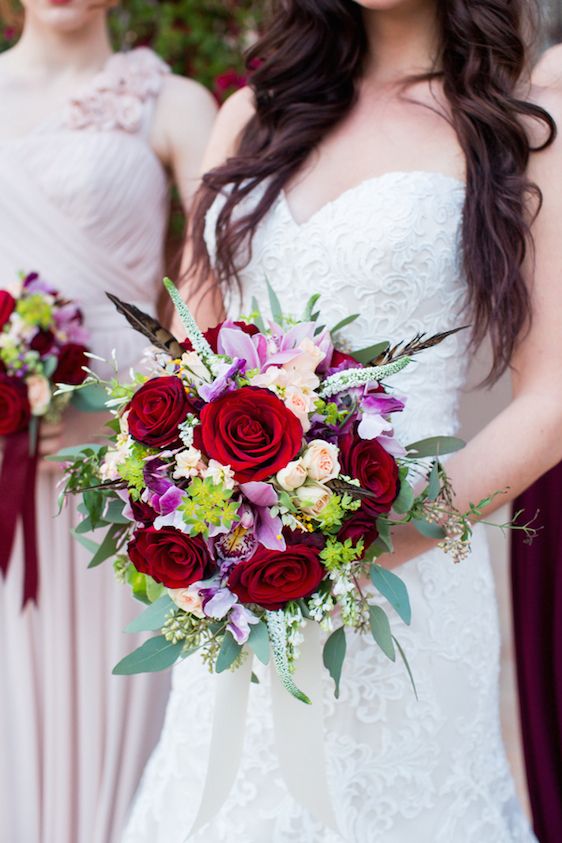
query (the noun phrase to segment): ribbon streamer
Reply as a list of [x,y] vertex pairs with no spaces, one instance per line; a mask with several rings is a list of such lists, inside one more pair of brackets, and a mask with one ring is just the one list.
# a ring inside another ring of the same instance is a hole
[[[320,629],[317,624],[308,623],[304,630],[304,636],[295,676],[296,682],[312,700],[312,705],[306,705],[292,697],[283,686],[272,665],[272,706],[275,736],[275,745],[281,772],[288,789],[294,799],[328,828],[339,832],[327,781],[322,706],[322,667]],[[234,784],[241,763],[253,658],[250,653],[239,669],[216,677],[217,687],[207,774],[197,815],[186,842],[218,814]]]
[[4,450],[0,475],[0,570],[5,578],[9,570],[18,522],[21,518],[23,530],[24,552],[24,576],[22,609],[30,602],[37,604],[39,588],[39,570],[36,528],[36,478],[38,457],[36,445],[30,455],[29,442],[29,430],[7,435],[4,440]]

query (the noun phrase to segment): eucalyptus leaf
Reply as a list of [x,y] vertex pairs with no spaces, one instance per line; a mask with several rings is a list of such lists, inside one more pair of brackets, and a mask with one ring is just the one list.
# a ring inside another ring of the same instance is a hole
[[102,412],[107,409],[106,404],[108,400],[108,396],[105,388],[98,384],[89,384],[83,388],[74,392],[72,399],[72,406],[81,412],[89,413]]
[[393,552],[393,545],[391,537],[391,527],[388,521],[383,518],[379,518],[376,523],[378,534],[378,541],[380,541],[388,552]]
[[377,358],[382,353],[386,351],[389,347],[389,341],[384,341],[350,353],[355,360],[363,365],[367,365]]
[[105,496],[97,491],[91,490],[83,492],[82,499],[86,508],[94,529],[98,526],[102,524],[104,520],[102,516],[105,500]]
[[251,683],[259,685],[260,683],[260,681],[258,677],[255,673],[256,672],[252,672],[251,677]]
[[128,675],[151,672],[159,672],[172,666],[180,655],[183,645],[183,640],[176,643],[170,643],[162,636],[158,636],[149,639],[134,651],[122,659],[114,668],[112,672],[115,675]]
[[125,632],[130,633],[135,633],[143,631],[155,631],[161,629],[170,610],[174,608],[174,603],[166,593],[147,608],[136,618],[126,626]]
[[419,699],[412,671],[410,667],[409,663],[404,651],[397,638],[393,635],[393,640],[395,645],[407,671],[416,699],[419,701]]
[[50,379],[56,370],[58,365],[58,358],[54,355],[50,355],[43,358],[42,363],[44,376],[48,379]]
[[93,532],[94,528],[90,518],[87,517],[82,520],[72,532],[77,536],[86,533]]
[[370,623],[372,635],[375,641],[384,653],[391,661],[395,661],[396,655],[389,620],[384,610],[380,607],[376,605],[369,606]]
[[263,333],[266,329],[266,328],[260,308],[259,304],[255,296],[251,299],[251,305],[252,311],[254,315],[254,322],[256,326]]
[[266,624],[262,620],[257,624],[252,625],[247,644],[252,650],[258,659],[265,665],[269,664],[270,653],[269,638]]
[[356,321],[359,317],[360,314],[353,314],[341,320],[330,330],[330,334],[333,336],[339,331]]
[[302,321],[307,322],[314,321],[313,316],[314,307],[320,298],[320,294],[315,292],[308,300],[303,313],[303,317]]
[[224,636],[223,640],[217,659],[215,669],[217,673],[221,673],[228,669],[234,662],[239,655],[242,648],[235,640],[231,633],[227,631]]
[[439,456],[455,452],[464,448],[466,443],[461,439],[457,437],[447,436],[436,436],[414,442],[407,446],[408,456],[418,458],[432,457]]
[[428,538],[437,539],[443,539],[446,535],[444,529],[437,524],[430,523],[421,519],[416,519],[412,521],[413,524],[420,534]]
[[409,512],[413,505],[415,498],[414,490],[407,480],[402,480],[399,493],[393,505],[394,511],[399,514],[404,514]]
[[323,662],[335,683],[335,697],[339,699],[341,674],[346,652],[346,639],[344,626],[342,626],[333,632],[326,641],[323,651]]
[[76,530],[72,530],[71,532],[76,541],[84,547],[90,554],[94,555],[99,548],[99,544],[90,539],[86,536],[76,532]]
[[110,523],[124,525],[130,525],[132,521],[123,515],[123,511],[125,504],[121,499],[115,499],[111,500],[105,511],[103,516],[106,521]]
[[273,319],[276,324],[280,326],[283,324],[283,313],[281,305],[276,293],[268,280],[266,279],[270,307]]
[[54,454],[44,458],[53,462],[70,462],[83,455],[83,452],[88,449],[91,449],[93,453],[96,453],[106,445],[94,444],[84,444],[77,446],[62,449],[55,454]]
[[388,601],[403,621],[409,625],[411,622],[411,607],[407,588],[402,579],[392,572],[380,565],[375,563],[371,567],[370,573],[372,582],[375,587]]
[[96,567],[116,553],[117,549],[117,541],[118,537],[122,531],[122,527],[119,525],[112,525],[109,529],[91,560],[88,566],[90,569]]
[[428,499],[431,501],[435,501],[439,495],[441,487],[439,472],[439,465],[437,461],[435,461],[432,466],[429,476],[427,489]]

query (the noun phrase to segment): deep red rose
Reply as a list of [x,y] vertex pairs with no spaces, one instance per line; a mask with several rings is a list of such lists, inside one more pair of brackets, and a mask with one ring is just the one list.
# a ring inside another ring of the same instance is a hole
[[16,304],[15,300],[9,292],[5,290],[0,290],[0,329],[7,323],[15,308]]
[[74,385],[81,384],[87,376],[82,367],[88,364],[88,359],[85,354],[88,350],[85,346],[75,343],[68,343],[61,348],[56,369],[52,378],[55,383],[60,383]]
[[359,480],[361,487],[375,493],[376,498],[365,498],[360,511],[376,516],[390,510],[399,490],[399,482],[398,467],[394,458],[380,444],[377,440],[362,440],[353,429],[339,440],[340,458],[342,473]]
[[151,447],[162,447],[172,445],[178,441],[178,427],[185,419],[188,413],[193,412],[193,407],[186,394],[182,381],[177,376],[166,376],[150,379],[135,393],[128,406],[128,423],[129,431],[133,438]]
[[[204,332],[204,336],[214,352],[217,353],[218,335],[224,323],[225,322],[220,322],[220,323]],[[259,333],[259,329],[255,325],[241,321],[235,321],[233,324],[240,328],[245,333],[251,336]],[[191,341],[188,337],[179,344],[188,352],[192,351],[193,347]]]
[[364,551],[366,552],[371,545],[378,537],[378,532],[375,522],[375,516],[362,509],[357,511],[342,524],[337,537],[339,541],[344,542],[349,538],[355,546],[362,538],[364,542]]
[[351,355],[343,352],[337,349],[334,349],[330,363],[330,368],[336,368],[344,364],[346,369],[349,368],[361,368],[361,364]]
[[280,609],[291,600],[307,597],[317,589],[324,576],[325,571],[319,559],[319,552],[316,548],[303,544],[293,544],[284,551],[269,550],[260,545],[253,557],[234,566],[230,573],[228,584],[232,592],[236,594],[242,603],[255,603],[264,608],[271,610]]
[[137,530],[128,545],[128,555],[138,571],[149,575],[156,581],[169,588],[185,588],[198,581],[204,579],[210,574],[212,561],[204,541],[200,536],[191,537],[172,527],[166,527],[156,530],[153,526]]
[[0,436],[23,431],[28,427],[31,413],[26,387],[23,381],[0,373]]
[[301,445],[303,433],[301,422],[271,390],[254,387],[243,387],[238,390],[225,394],[215,401],[205,405],[201,413],[200,439],[203,450],[210,457],[225,465],[230,465],[238,482],[259,481],[271,476],[287,465],[297,454]]
[[157,515],[156,511],[148,504],[142,501],[135,501],[129,498],[129,503],[135,520],[139,523],[142,523],[146,527],[152,525]]
[[[30,343],[30,348],[38,352],[40,356],[46,355],[52,348],[55,340],[54,335],[50,330],[39,330]],[[86,358],[83,358],[85,361],[79,365],[85,365]],[[85,372],[80,373],[85,377]]]

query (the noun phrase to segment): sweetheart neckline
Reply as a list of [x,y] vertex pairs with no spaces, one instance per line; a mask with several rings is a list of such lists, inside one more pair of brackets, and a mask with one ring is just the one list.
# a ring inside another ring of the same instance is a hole
[[363,188],[378,183],[391,180],[398,177],[412,177],[437,178],[453,185],[458,189],[466,190],[466,183],[459,178],[439,171],[421,170],[392,170],[375,176],[369,177],[346,189],[333,199],[320,206],[312,215],[302,222],[298,221],[291,208],[286,192],[281,190],[278,198],[296,229],[305,229],[319,218],[325,212],[338,205],[343,200]]

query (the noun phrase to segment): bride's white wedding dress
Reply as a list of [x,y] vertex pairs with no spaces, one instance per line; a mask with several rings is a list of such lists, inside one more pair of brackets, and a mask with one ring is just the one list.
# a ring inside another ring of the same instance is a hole
[[[326,674],[324,704],[328,779],[342,836],[324,828],[291,797],[281,776],[274,747],[268,678],[251,688],[244,754],[235,787],[216,819],[192,839],[197,843],[427,843],[528,843],[535,840],[517,801],[500,734],[498,690],[499,642],[496,602],[484,532],[476,528],[471,558],[456,566],[437,549],[407,563],[399,570],[409,589],[413,610],[412,627],[406,627],[391,611],[394,632],[409,657],[419,695],[417,702],[402,664],[391,664],[369,639],[350,636],[339,701],[334,700],[332,683]],[[305,224],[295,222],[285,197],[281,194],[254,237],[252,261],[242,274],[246,313],[253,295],[266,307],[265,277],[280,295],[285,310],[299,315],[311,292],[321,292],[322,319],[329,325],[356,311],[361,315],[346,333],[355,348],[384,339],[410,339],[417,331],[437,332],[459,326],[465,290],[460,264],[460,238],[464,185],[449,176],[425,172],[394,172],[362,182],[322,208]],[[173,688],[162,738],[147,768],[123,843],[184,843],[196,813],[205,779],[216,679],[193,657],[174,669]],[[467,333],[460,333],[420,357],[418,362],[392,381],[408,395],[408,406],[399,423],[399,435],[408,442],[430,435],[457,433],[459,395],[465,381]],[[207,235],[211,253],[218,201],[209,213]]]

